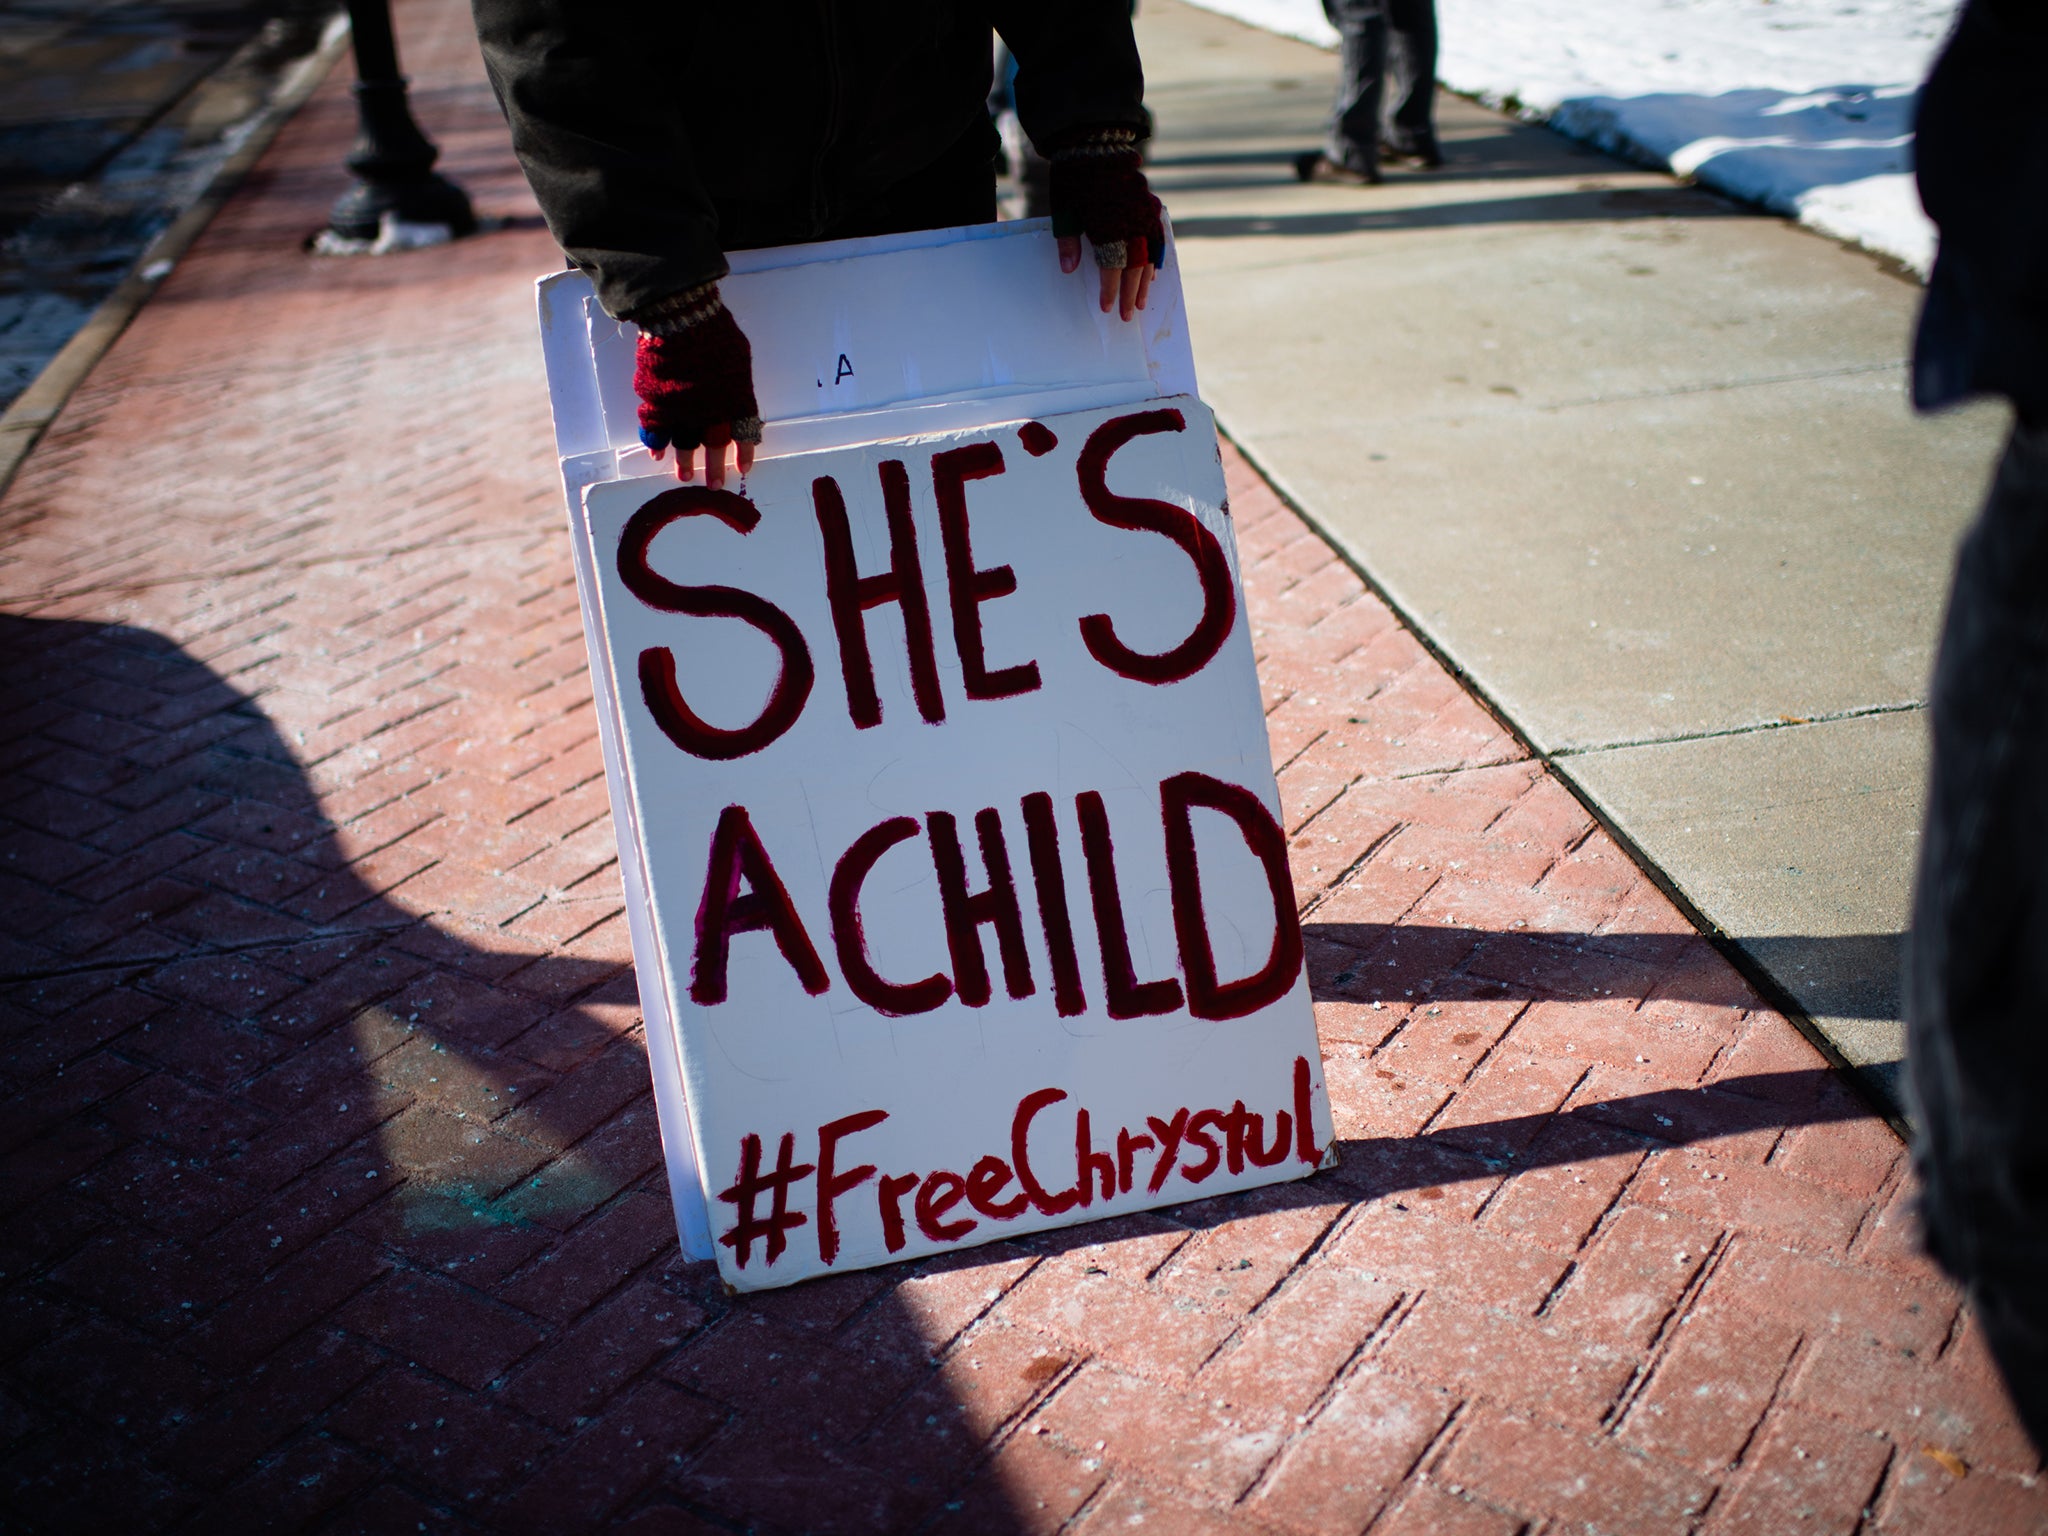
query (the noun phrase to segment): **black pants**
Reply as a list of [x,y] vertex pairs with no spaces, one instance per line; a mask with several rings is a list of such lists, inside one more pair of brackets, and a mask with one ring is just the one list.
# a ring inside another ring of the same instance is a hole
[[1381,140],[1404,153],[1433,153],[1435,149],[1433,114],[1438,38],[1434,0],[1322,0],[1326,16],[1341,34],[1340,77],[1325,153],[1330,160],[1365,173],[1377,169]]
[[1968,1289],[1986,1337],[2036,1448],[2048,1452],[2048,423],[2014,432],[1983,510],[1961,547],[1930,698],[1933,757],[1905,978],[1910,1084],[1916,1122],[1915,1161],[1923,1187],[1922,1216],[1930,1251]]

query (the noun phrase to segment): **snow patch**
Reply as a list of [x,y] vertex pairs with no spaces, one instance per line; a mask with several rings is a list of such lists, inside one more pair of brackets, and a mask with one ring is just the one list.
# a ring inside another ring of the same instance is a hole
[[[1920,209],[1910,176],[1911,122],[1916,92],[1952,23],[1958,0],[1438,0],[1442,44],[1438,71],[1446,86],[1630,158],[1646,161],[1897,259],[1924,275],[1932,260],[1935,232]],[[1198,5],[1326,48],[1338,39],[1316,0],[1192,0]]]
[[1890,254],[1924,278],[1931,269],[1936,252],[1937,232],[1922,210],[1911,174],[1903,172],[1873,176],[1848,183],[1815,187],[1799,195],[1797,206],[1798,221],[1828,235]]
[[457,236],[453,227],[444,223],[406,222],[387,210],[380,218],[378,235],[371,238],[350,237],[329,229],[318,232],[309,246],[314,254],[329,256],[382,255],[421,249],[452,242]]

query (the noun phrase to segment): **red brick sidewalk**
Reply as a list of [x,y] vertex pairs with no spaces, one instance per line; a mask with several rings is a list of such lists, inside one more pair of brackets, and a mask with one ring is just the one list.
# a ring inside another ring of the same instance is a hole
[[452,249],[351,264],[295,254],[332,195],[350,113],[331,81],[74,401],[0,507],[1,740],[0,1525],[8,1529],[821,1531],[1423,1533],[2048,1531],[2048,1495],[1955,1295],[1911,1248],[1901,1150],[1524,753],[1233,456],[1229,463],[1345,1163],[1308,1183],[740,1301],[675,1256],[530,315],[529,278],[551,266],[453,0],[410,0],[399,13],[422,115],[485,210],[527,222]]

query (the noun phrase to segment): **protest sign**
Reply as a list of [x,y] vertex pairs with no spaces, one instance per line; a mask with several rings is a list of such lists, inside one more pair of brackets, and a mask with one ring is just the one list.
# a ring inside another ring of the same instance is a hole
[[631,473],[581,486],[573,521],[650,1049],[686,1249],[715,1256],[728,1283],[746,1290],[1307,1174],[1323,1162],[1332,1136],[1212,419],[1192,396],[1166,395],[1141,349],[1137,377],[1108,381],[1121,402],[1084,410],[1006,413],[1102,386],[1081,367],[981,397],[985,423],[765,456],[740,493]]

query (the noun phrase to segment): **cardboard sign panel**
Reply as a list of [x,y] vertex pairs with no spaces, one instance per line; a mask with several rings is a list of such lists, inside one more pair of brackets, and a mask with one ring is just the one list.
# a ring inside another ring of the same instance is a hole
[[[1038,219],[734,253],[723,293],[755,337],[755,372],[766,423],[763,459],[1198,392],[1172,240],[1146,309],[1131,323],[1100,314],[1090,265],[1046,288],[1059,263],[1048,220]],[[605,654],[594,549],[582,532],[583,493],[595,483],[661,472],[638,442],[632,384],[635,332],[603,315],[585,274],[567,270],[537,281],[538,316],[567,506],[586,636],[594,663]],[[640,998],[681,1249],[688,1259],[709,1259],[714,1253],[667,994],[650,981]],[[642,976],[655,977],[659,952],[639,853],[638,808],[627,788],[615,680],[608,665],[592,666],[597,722],[616,826],[627,921]],[[856,333],[860,360],[843,359],[867,383],[853,391],[835,352],[828,391],[817,363]],[[878,405],[868,393],[878,369],[917,386],[911,395]]]
[[653,1051],[656,1072],[677,1061],[684,1100],[716,1258],[728,1284],[748,1290],[1303,1175],[1321,1164],[1332,1135],[1212,419],[1186,396],[765,460],[740,494],[653,477],[602,482],[584,492],[581,533],[622,750],[631,835],[656,955],[639,954],[642,992],[658,986],[675,1038]]
[[[1098,310],[1094,265],[1061,274],[1049,220],[1037,219],[734,253],[720,292],[753,345],[756,393],[767,428],[764,457],[1160,396],[1197,393],[1177,264],[1171,257],[1153,285],[1147,308],[1129,323]],[[604,316],[586,275],[571,270],[540,280],[539,299],[560,453],[565,459],[602,450],[622,474],[655,472],[639,444],[632,378],[637,329]]]

